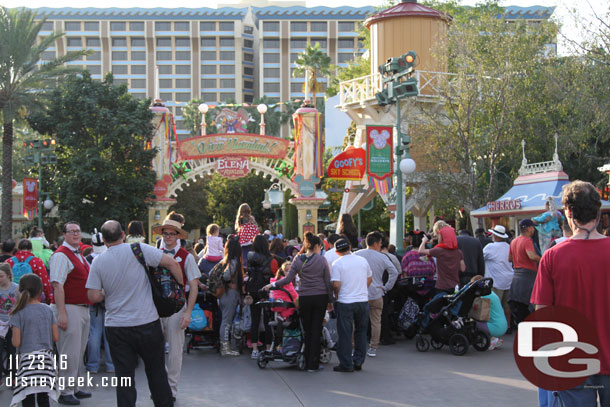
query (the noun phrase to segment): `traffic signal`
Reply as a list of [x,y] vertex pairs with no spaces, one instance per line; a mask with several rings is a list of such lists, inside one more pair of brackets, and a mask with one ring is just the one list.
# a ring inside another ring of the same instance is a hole
[[36,164],[35,159],[36,158],[32,155],[27,155],[29,156],[24,157],[23,161],[26,166],[33,166]]
[[384,106],[390,104],[391,102],[390,98],[388,96],[388,88],[385,89],[375,94],[377,101],[380,106]]
[[395,83],[393,88],[396,98],[401,98],[413,96],[418,96],[417,78],[410,78],[401,82]]
[[405,71],[410,72],[414,70],[415,63],[416,57],[416,52],[414,51],[410,51],[407,53],[402,55],[400,58],[403,62],[402,67],[403,65],[402,71],[405,72]]
[[41,163],[42,165],[46,165],[57,164],[57,156],[54,154],[49,154],[47,155],[43,155],[41,158]]

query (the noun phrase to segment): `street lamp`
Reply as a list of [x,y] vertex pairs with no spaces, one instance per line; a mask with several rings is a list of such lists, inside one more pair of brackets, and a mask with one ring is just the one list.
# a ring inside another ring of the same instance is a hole
[[262,202],[262,204],[263,208],[267,210],[272,208],[272,204],[269,197],[269,192],[267,189],[265,192],[265,198]]
[[[282,215],[281,218],[281,233],[284,234],[285,230],[284,222],[286,217],[285,216],[284,196],[284,192],[281,184],[277,183],[273,183],[265,192],[265,198],[262,202],[263,209],[273,209],[275,215],[275,211],[279,208],[281,208]],[[275,218],[278,219],[277,214],[276,214]]]
[[261,116],[260,129],[260,135],[265,135],[265,125],[264,116],[267,111],[267,105],[265,104],[259,104],[257,107],[257,109]]
[[[54,149],[56,145],[55,139],[45,139],[41,140],[28,140],[23,143],[28,153],[24,159],[25,164],[31,166],[38,164],[39,169],[38,174],[38,225],[39,229],[43,228],[43,224],[42,220],[43,214],[43,207],[49,209],[53,208],[54,203],[49,198],[49,193],[42,191],[42,165],[57,164],[57,157],[54,153]],[[42,196],[46,195],[46,199],[43,204]]]
[[202,136],[206,135],[206,114],[209,108],[208,104],[203,103],[198,106],[198,108],[202,116],[201,123],[201,134]]

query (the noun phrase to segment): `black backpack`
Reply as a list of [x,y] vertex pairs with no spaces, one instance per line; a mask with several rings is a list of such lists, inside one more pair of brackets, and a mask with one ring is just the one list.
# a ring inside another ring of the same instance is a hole
[[258,291],[263,287],[269,283],[271,276],[271,271],[270,266],[272,259],[274,258],[270,256],[262,265],[258,264],[255,266],[248,265],[247,272],[248,276],[248,280],[245,285],[246,285],[246,291],[253,295],[257,295]]
[[182,309],[186,303],[185,296],[184,287],[180,285],[170,272],[162,267],[151,267],[147,265],[139,243],[131,243],[131,248],[138,261],[144,266],[147,275],[150,282],[153,300],[160,318],[168,317],[176,313]]

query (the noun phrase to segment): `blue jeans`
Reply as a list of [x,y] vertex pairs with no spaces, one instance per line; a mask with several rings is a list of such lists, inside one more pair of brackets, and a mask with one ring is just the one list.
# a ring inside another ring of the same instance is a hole
[[87,357],[87,362],[86,369],[91,372],[98,372],[100,359],[100,351],[102,339],[103,337],[105,353],[104,358],[107,371],[114,371],[114,365],[113,365],[107,338],[104,329],[104,320],[105,310],[99,306],[89,306],[90,316],[90,329],[88,338]]
[[[337,354],[340,366],[347,369],[351,369],[354,365],[363,365],[366,356],[367,344],[367,331],[369,319],[369,305],[367,300],[366,302],[346,303],[336,302],[338,340],[337,349]],[[352,333],[354,340],[354,349],[352,349]]]
[[591,376],[582,384],[572,389],[564,391],[554,392],[555,397],[553,401],[553,407],[576,407],[597,406],[597,397],[599,397],[601,407],[610,407],[610,375],[603,375],[599,374]]
[[118,378],[127,377],[131,378],[131,386],[116,386],[117,407],[136,407],[137,392],[135,385],[135,371],[138,355],[143,360],[149,388],[155,407],[173,407],[172,394],[165,366],[165,341],[161,327],[160,319],[147,324],[129,327],[109,327],[105,328],[111,351],[112,357],[116,370],[115,376]]

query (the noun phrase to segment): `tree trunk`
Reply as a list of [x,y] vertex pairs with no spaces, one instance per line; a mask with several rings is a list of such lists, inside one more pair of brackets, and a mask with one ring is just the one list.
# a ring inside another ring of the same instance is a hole
[[2,214],[1,237],[2,241],[12,238],[12,180],[13,134],[13,121],[8,119],[4,122],[3,129],[3,146],[2,169]]

